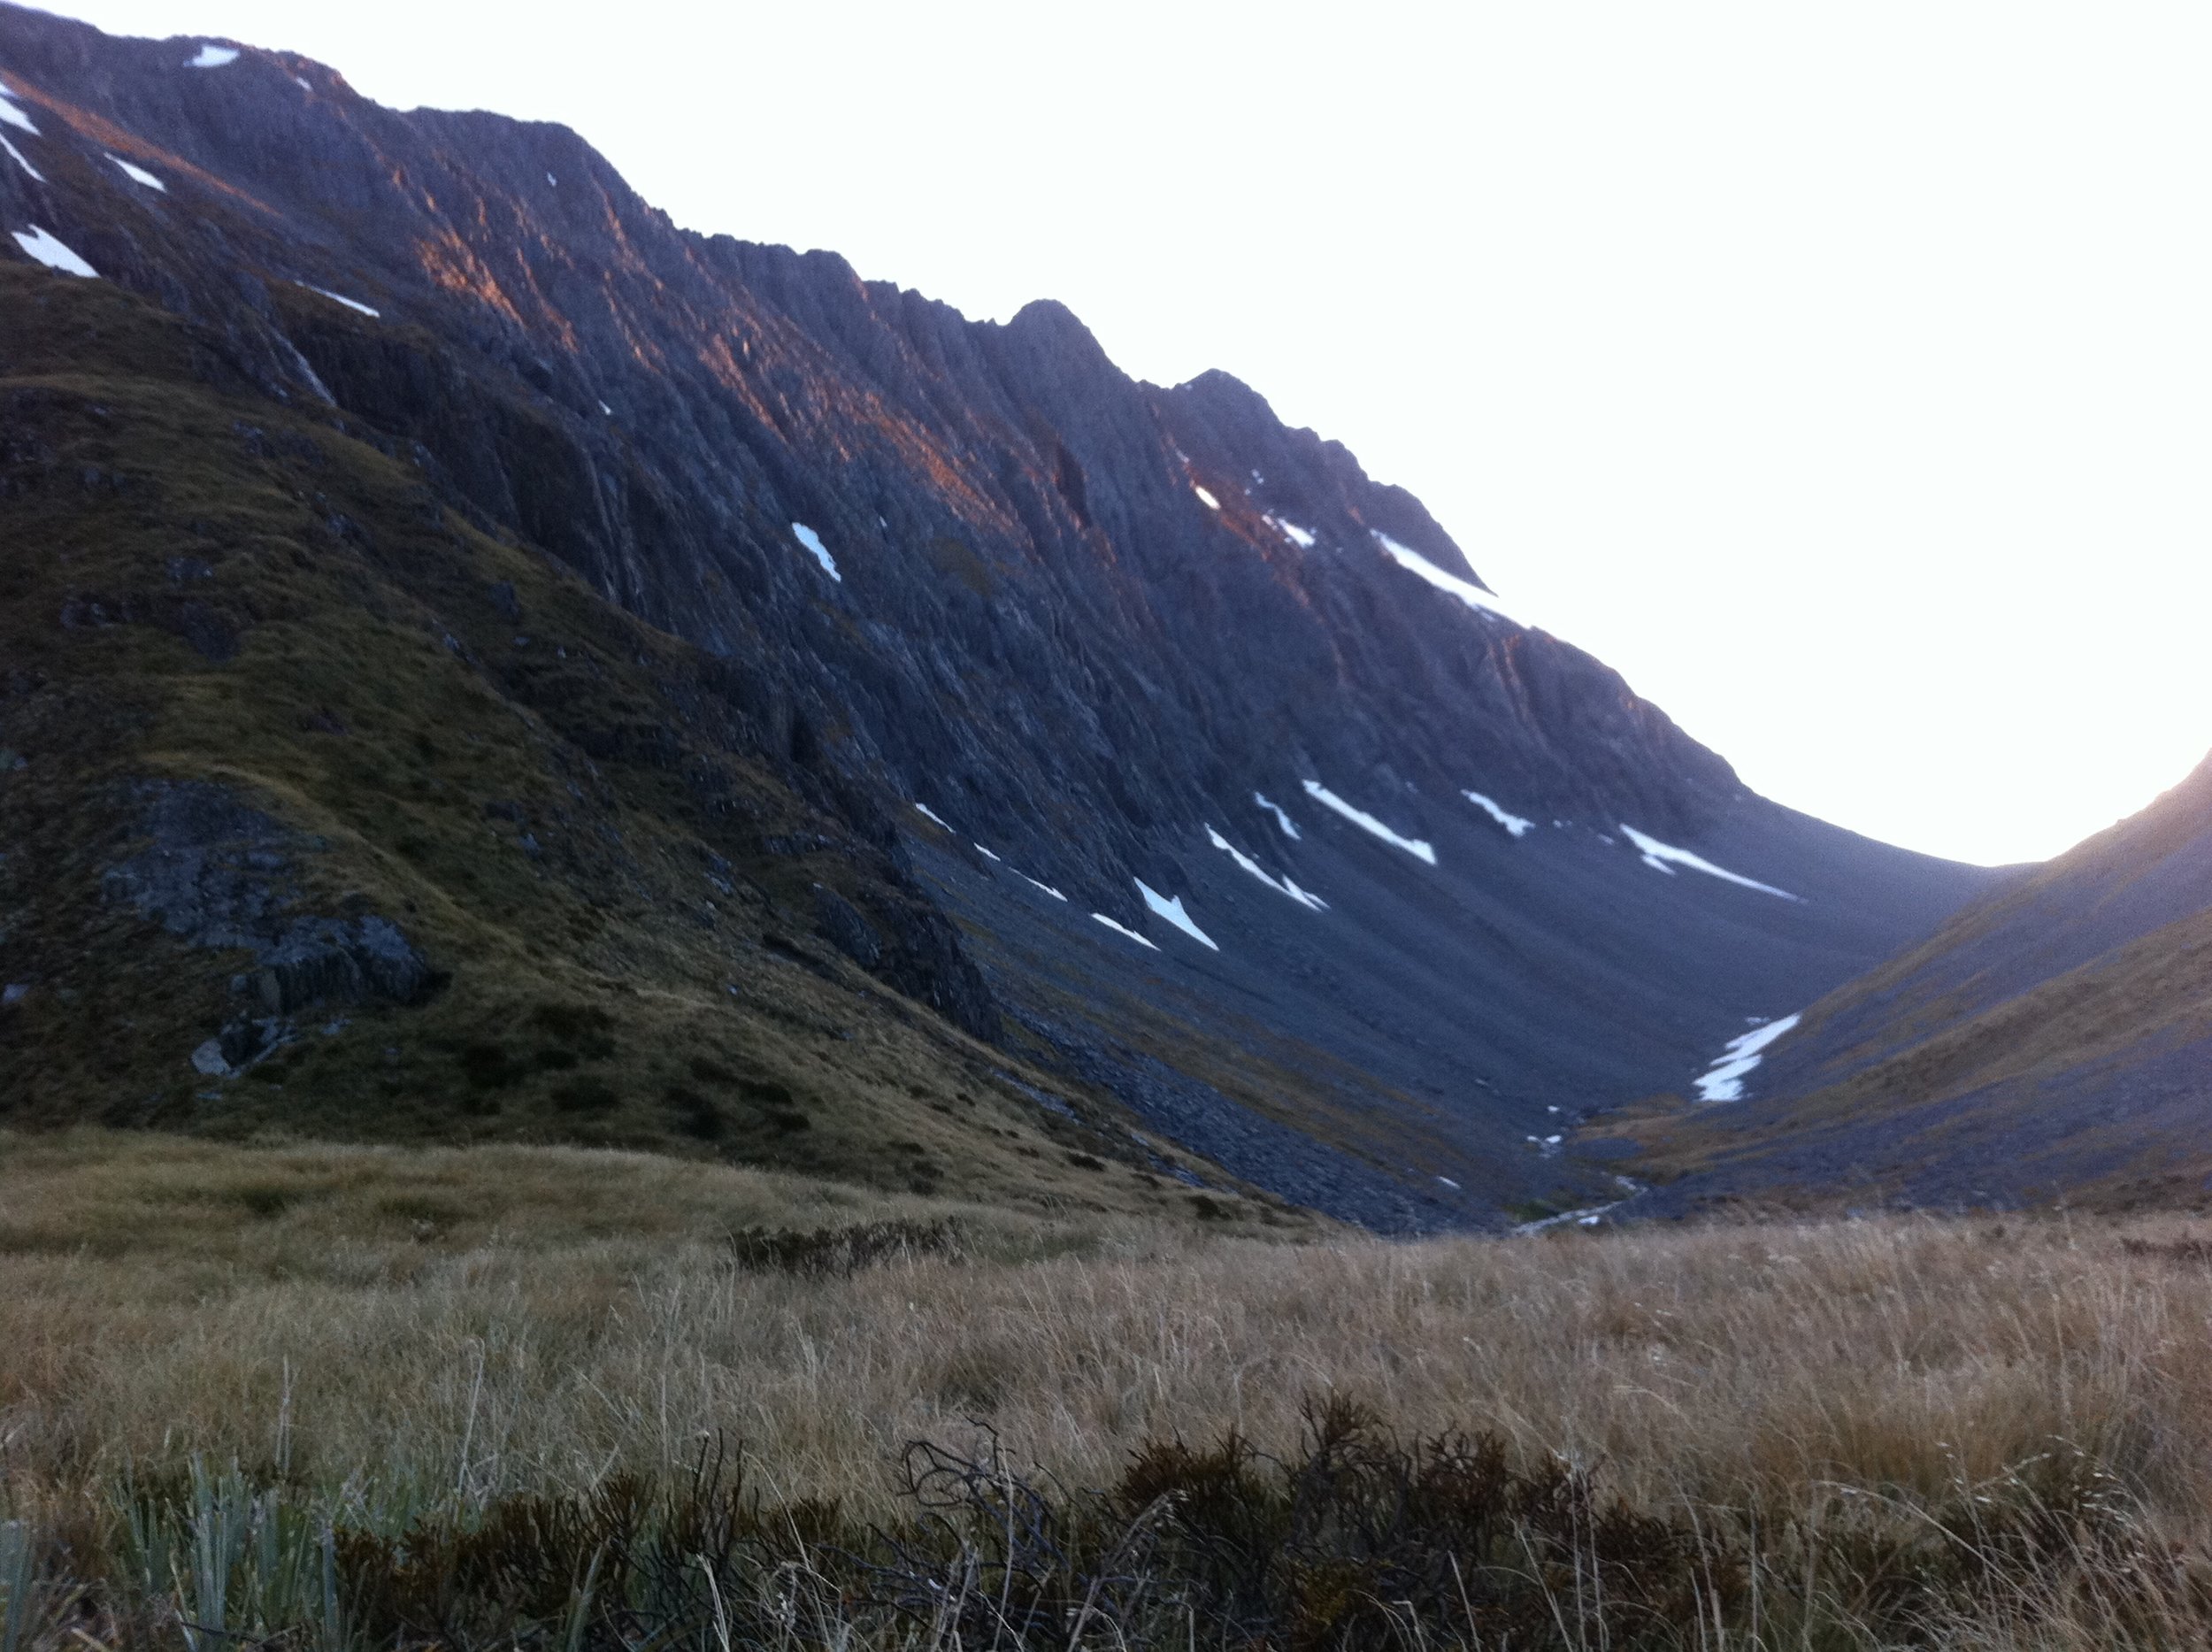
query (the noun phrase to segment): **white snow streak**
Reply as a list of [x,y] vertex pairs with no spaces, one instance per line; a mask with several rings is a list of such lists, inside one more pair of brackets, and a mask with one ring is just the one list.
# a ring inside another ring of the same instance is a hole
[[1301,834],[1295,824],[1283,809],[1256,791],[1253,795],[1256,803],[1261,807],[1272,814],[1284,835],[1294,841],[1301,839]]
[[196,57],[188,62],[185,66],[192,68],[213,68],[225,66],[235,61],[241,56],[238,49],[204,42]]
[[1228,854],[1240,868],[1266,885],[1313,911],[1326,911],[1326,903],[1298,887],[1286,878],[1279,880],[1268,872],[1256,861],[1238,849],[1209,824],[1205,828],[1212,844]]
[[34,136],[41,135],[38,129],[28,116],[12,101],[15,95],[3,84],[0,84],[0,124],[12,126]]
[[795,538],[812,554],[833,580],[841,583],[841,577],[831,554],[816,531],[805,524],[795,521],[791,526]]
[[1148,906],[1151,911],[1210,949],[1218,952],[1219,947],[1194,924],[1183,907],[1181,897],[1168,898],[1161,895],[1141,880],[1133,880]]
[[34,225],[27,230],[12,232],[14,240],[29,257],[53,269],[81,277],[96,278],[96,272],[85,260],[42,227]]
[[1218,511],[1221,508],[1218,499],[1210,491],[1202,486],[1193,484],[1193,491],[1202,503],[1210,510]]
[[1283,519],[1270,515],[1263,519],[1301,549],[1310,549],[1316,544],[1317,536],[1311,531]]
[[1317,781],[1309,780],[1303,782],[1304,788],[1310,795],[1376,836],[1432,865],[1438,864],[1435,853],[1429,842],[1408,838],[1392,829],[1379,819],[1355,807]]
[[366,304],[337,293],[305,283],[300,283],[307,289],[360,313],[373,319],[380,319],[380,311]]
[[917,802],[912,805],[917,811],[935,824],[949,832],[953,830],[945,820],[925,804]]
[[1067,898],[1062,892],[1022,872],[1017,868],[1016,874],[1044,894],[1055,899],[1064,903]]
[[1512,814],[1486,795],[1471,790],[1464,790],[1462,795],[1487,813],[1513,837],[1517,839],[1533,827],[1533,821]]
[[1709,1103],[1740,1101],[1744,1095],[1742,1079],[1762,1063],[1765,1049],[1800,1024],[1801,1015],[1794,1013],[1755,1028],[1730,1041],[1722,1056],[1715,1059],[1709,1072],[1695,1081],[1701,1100]]
[[[43,177],[15,145],[4,135],[0,135],[0,149],[4,149],[15,160],[18,165],[35,181],[44,182]],[[0,104],[0,110],[8,107],[4,104]]]
[[132,181],[160,192],[166,192],[166,184],[154,174],[110,152],[107,156]]
[[1099,923],[1133,941],[1150,949],[1158,950],[1156,944],[1104,914],[1094,912],[1091,916]]
[[1710,876],[1793,902],[1801,902],[1802,897],[1724,869],[1689,851],[1666,844],[1624,823],[1620,829],[1640,852],[1643,863],[1654,869],[1671,875],[1673,867],[1671,864],[1684,865]]
[[1002,857],[978,841],[973,846],[979,853],[994,863],[1002,863]]
[[1439,588],[1455,595],[1473,609],[1502,618],[1516,624],[1523,624],[1494,594],[1443,570],[1416,551],[1378,530],[1370,530],[1383,549],[1403,567]]

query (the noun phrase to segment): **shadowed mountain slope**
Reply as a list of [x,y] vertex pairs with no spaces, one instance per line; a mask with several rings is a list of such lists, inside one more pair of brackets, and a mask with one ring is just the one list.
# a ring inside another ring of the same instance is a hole
[[1638,1125],[1655,1167],[1691,1172],[1663,1203],[1736,1195],[1799,1195],[1843,1187],[1863,1200],[1890,1195],[1917,1203],[2005,1203],[2063,1197],[2200,1196],[2212,1167],[2212,758],[2146,809],[1959,912],[1932,938],[1811,1005],[1749,1077],[1752,1099]]
[[[382,444],[438,508],[695,650],[729,746],[863,835],[912,900],[956,919],[964,938],[921,966],[857,896],[808,909],[810,938],[949,1018],[1092,1087],[1247,1180],[1380,1228],[1478,1222],[1592,1196],[1610,1181],[1551,1141],[1589,1108],[1674,1085],[1750,1018],[1811,1000],[1929,928],[1993,876],[1870,842],[1766,803],[1595,658],[1500,612],[1460,549],[1408,492],[1372,482],[1342,447],[1280,424],[1254,391],[1218,373],[1167,390],[1130,380],[1064,308],[1041,302],[999,326],[855,273],[841,259],[679,231],[571,131],[483,114],[386,111],[303,58],[197,41],[135,42],[0,5],[0,69],[13,154],[0,157],[0,254],[94,274],[188,322],[243,394]],[[665,696],[636,698],[582,749],[674,773],[690,737]],[[81,580],[27,539],[7,550],[36,565],[42,646],[66,647]],[[34,709],[11,702],[0,735],[43,766]],[[759,827],[747,841],[765,856],[803,837]],[[32,271],[27,292],[85,278]]]
[[457,519],[391,443],[324,406],[299,413],[271,403],[240,375],[221,339],[104,284],[0,268],[0,1110],[15,1125],[79,1121],[407,1141],[564,1140],[721,1156],[914,1191],[957,1191],[1017,1206],[1155,1209],[1188,1199],[1194,1172],[1147,1141],[1111,1098],[1025,1064],[946,919],[912,881],[887,821],[835,776],[758,750],[731,706],[722,663],[620,612],[541,557]]

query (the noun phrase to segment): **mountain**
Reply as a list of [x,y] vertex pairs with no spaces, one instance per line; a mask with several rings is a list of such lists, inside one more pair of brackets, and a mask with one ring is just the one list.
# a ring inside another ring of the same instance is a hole
[[[948,1075],[999,1063],[992,1094],[1056,1123],[1071,1109],[1138,1158],[1176,1142],[1215,1179],[1386,1230],[1494,1222],[1598,1197],[1612,1173],[1560,1149],[1590,1110],[1683,1083],[1747,1024],[1818,997],[1925,932],[1998,876],[1871,842],[1765,801],[1596,658],[1511,617],[1421,504],[1222,373],[1166,389],[1129,380],[1064,308],[1039,302],[1001,326],[856,274],[840,258],[680,231],[571,131],[483,114],[384,110],[309,59],[217,41],[135,41],[0,5],[0,251],[9,251],[5,424],[11,664],[0,739],[15,756],[0,971],[53,1025],[0,1024],[20,1073],[10,1105],[47,1118],[116,1108],[207,1130],[288,1115],[361,1133],[451,1129],[489,1096],[488,1132],[571,1130],[551,1097],[588,1041],[503,1031],[529,969],[568,971],[618,1022],[643,1064],[599,1081],[606,1128],[665,1133],[682,1046],[718,1017],[755,1026],[755,965],[826,999],[778,1057],[832,1106],[841,1058],[820,1029],[887,1021],[960,1041]],[[360,1016],[277,1106],[242,1104],[272,1048],[342,1002]],[[150,972],[174,987],[163,1029],[126,1023],[115,983]],[[866,1161],[884,1119],[862,1108],[846,1156]],[[259,855],[285,863],[288,894],[242,878]],[[264,1011],[250,1033],[224,994],[234,977]]]
[[1733,1104],[1647,1114],[1611,1139],[1638,1144],[1649,1168],[1683,1179],[1663,1197],[1672,1209],[1724,1198],[1816,1198],[1840,1187],[1855,1200],[1932,1204],[2200,1198],[2212,1180],[2212,757],[2147,809],[1965,908],[1928,940],[1809,1006],[1741,1080],[1755,1094]]

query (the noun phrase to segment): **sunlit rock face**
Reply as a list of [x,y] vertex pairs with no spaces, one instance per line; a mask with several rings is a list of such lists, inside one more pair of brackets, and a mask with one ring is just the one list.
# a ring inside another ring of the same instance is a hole
[[[1041,302],[996,325],[853,272],[840,257],[679,231],[572,131],[488,115],[383,110],[306,58],[196,40],[133,41],[0,7],[0,65],[16,157],[0,155],[0,227],[47,236],[97,274],[208,326],[271,397],[336,404],[413,457],[426,492],[571,567],[611,601],[721,657],[718,690],[778,760],[880,798],[925,882],[967,923],[987,973],[1032,1041],[1263,1182],[1384,1226],[1482,1218],[1506,1199],[1606,1181],[1543,1149],[1562,1116],[1691,1082],[1746,1020],[1794,1010],[1930,926],[1981,884],[1981,875],[1870,843],[1767,803],[1597,659],[1514,619],[1411,493],[1371,480],[1342,446],[1281,425],[1256,391],[1217,372],[1165,390],[1125,377],[1064,307]],[[1732,872],[1733,881],[1640,852],[1625,828]]]

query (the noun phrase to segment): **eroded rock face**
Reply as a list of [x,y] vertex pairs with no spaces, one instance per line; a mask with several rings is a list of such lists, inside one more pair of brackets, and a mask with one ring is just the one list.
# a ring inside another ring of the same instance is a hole
[[[1064,306],[1041,301],[999,326],[856,273],[839,257],[680,232],[572,132],[484,115],[380,109],[327,69],[287,54],[250,52],[218,71],[180,71],[170,44],[109,39],[79,24],[0,12],[0,60],[54,142],[121,127],[171,188],[158,196],[106,168],[0,171],[0,208],[50,227],[105,276],[220,330],[244,375],[303,405],[330,398],[409,450],[434,495],[554,554],[614,602],[732,660],[731,687],[764,745],[802,768],[845,767],[940,805],[1046,880],[1126,921],[1140,917],[1131,875],[1158,882],[1161,830],[1251,817],[1250,792],[1280,794],[1308,775],[1362,777],[1372,800],[1421,811],[1478,779],[1531,812],[1615,814],[1685,837],[1741,792],[1731,771],[1592,657],[1543,633],[1479,618],[1385,555],[1380,534],[1469,581],[1475,569],[1412,494],[1371,481],[1344,448],[1279,422],[1261,396],[1222,373],[1168,390],[1130,380]],[[180,590],[145,614],[219,655],[236,625]],[[124,611],[87,596],[81,624]]]
[[377,999],[400,1003],[418,1003],[431,989],[431,971],[396,925],[385,918],[372,915],[355,918],[302,918],[288,922],[276,945],[264,955],[254,981],[262,1002],[273,1015],[327,1002],[359,1003]]
[[213,782],[156,780],[138,783],[133,795],[143,841],[107,872],[102,884],[108,900],[130,905],[188,946],[250,951],[256,964],[248,982],[267,1013],[277,1017],[322,1003],[419,1003],[433,987],[432,970],[394,922],[374,914],[340,918],[303,911],[295,861],[319,846]]

